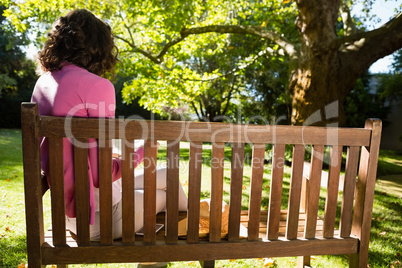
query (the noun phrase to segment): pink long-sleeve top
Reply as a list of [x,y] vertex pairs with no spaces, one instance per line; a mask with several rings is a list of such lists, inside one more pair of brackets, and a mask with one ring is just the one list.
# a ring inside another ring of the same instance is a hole
[[[47,72],[40,77],[37,82],[34,89],[31,101],[38,103],[39,115],[58,116],[90,117],[101,118],[115,118],[115,92],[114,87],[110,81],[91,73],[85,69],[81,68],[69,63],[65,63],[60,71]],[[70,140],[66,138],[63,141],[64,173],[66,216],[73,218],[76,216],[75,211],[76,204],[75,199],[73,157],[73,147]],[[96,146],[92,146],[88,151],[89,180],[90,192],[90,208],[91,214],[90,223],[94,225],[96,206],[94,188],[99,188],[98,165],[98,150]],[[50,188],[52,179],[49,177],[48,154],[48,140],[45,138],[41,140],[40,150],[41,152],[41,166],[48,178]],[[112,166],[112,176],[113,182],[121,177],[121,159],[113,159]],[[144,152],[142,146],[135,151],[134,164],[134,168],[143,161]],[[121,201],[114,198],[114,203]],[[96,142],[96,140],[89,140],[89,142]]]

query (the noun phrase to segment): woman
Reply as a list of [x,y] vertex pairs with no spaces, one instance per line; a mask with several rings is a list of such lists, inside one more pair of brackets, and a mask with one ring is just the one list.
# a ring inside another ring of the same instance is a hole
[[[85,9],[72,11],[58,20],[50,33],[43,49],[38,53],[38,63],[42,73],[35,86],[31,101],[38,103],[39,115],[107,118],[115,118],[115,92],[112,83],[104,77],[109,76],[113,77],[118,53],[110,26]],[[75,233],[75,206],[73,156],[73,147],[69,139],[63,140],[66,220],[67,228]],[[100,234],[98,203],[98,189],[99,185],[97,156],[98,152],[97,146],[90,146],[88,153],[90,196],[90,235],[92,240],[99,240]],[[113,198],[114,238],[120,238],[122,234],[121,219],[121,158],[113,159]],[[166,203],[165,191],[166,187],[166,170],[159,170],[157,177],[157,212],[163,211]],[[135,194],[136,204],[136,231],[142,227],[143,217],[143,193],[142,189],[137,189]],[[46,138],[41,141],[41,163],[43,171],[49,176],[48,157],[48,142]],[[143,162],[143,148],[141,147],[135,151],[134,167]],[[186,210],[187,200],[182,188],[179,197],[181,210]],[[135,183],[139,188],[143,183],[143,177],[140,171]],[[92,140],[88,142],[96,145],[96,141]],[[50,187],[52,178],[48,177]]]

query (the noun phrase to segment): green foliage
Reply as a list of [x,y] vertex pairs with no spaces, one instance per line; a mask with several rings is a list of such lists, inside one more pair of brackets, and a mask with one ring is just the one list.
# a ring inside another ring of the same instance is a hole
[[380,80],[380,86],[378,89],[380,96],[381,100],[386,101],[384,100],[392,101],[390,102],[395,101],[402,97],[402,72],[398,73],[390,74],[385,74],[379,75]]
[[402,97],[402,48],[394,54],[394,59],[392,65],[392,72],[385,74],[378,75],[380,78],[380,85],[378,90],[380,95],[380,97],[383,101],[387,100],[391,102],[396,101]]
[[[199,113],[199,119],[206,118],[211,121],[216,116],[233,116],[240,102],[248,95],[246,92],[252,82],[244,78],[245,68],[271,68],[261,64],[261,58],[268,59],[274,54],[276,59],[284,60],[284,54],[280,54],[277,47],[268,51],[274,45],[255,37],[239,38],[233,35],[210,33],[188,36],[182,41],[181,30],[210,25],[252,25],[268,31],[282,32],[296,36],[297,32],[293,22],[296,16],[295,4],[291,2],[285,4],[281,1],[250,1],[238,0],[229,2],[208,0],[186,1],[181,0],[167,1],[156,0],[148,2],[128,0],[122,1],[105,1],[96,0],[88,1],[56,0],[45,4],[37,0],[26,0],[11,4],[4,14],[11,24],[21,32],[33,31],[37,33],[37,44],[43,42],[44,33],[58,17],[75,8],[87,8],[110,23],[116,36],[116,41],[120,51],[121,64],[117,72],[123,77],[127,77],[122,93],[124,102],[130,104],[135,100],[146,109],[165,116],[174,108],[185,107]],[[172,44],[168,50],[164,50],[166,44]]]
[[122,93],[121,93],[123,86],[127,79],[120,76],[117,76],[115,81],[113,83],[115,90],[116,104],[115,117],[118,118],[122,117],[126,118],[130,118],[153,119],[159,119],[158,117],[153,114],[149,111],[140,106],[136,100],[135,100],[129,105],[125,102],[123,101],[122,97]]
[[[20,106],[21,102],[30,100],[31,94],[36,78],[34,63],[30,60],[26,59],[25,55],[21,50],[20,45],[24,43],[21,37],[16,36],[11,32],[7,31],[5,24],[4,17],[0,15],[0,43],[0,113],[3,115],[0,121],[0,128],[16,128],[20,127]],[[0,6],[0,14],[4,10],[4,6]]]
[[388,106],[384,105],[384,101],[380,98],[377,92],[370,92],[369,83],[369,79],[376,79],[375,77],[371,76],[367,73],[367,74],[358,79],[355,87],[346,98],[346,100],[344,104],[345,108],[346,120],[346,125],[349,127],[363,127],[367,118],[377,118],[381,119],[383,123],[383,127],[386,127],[389,123],[387,120],[387,116],[391,110]]
[[[335,33],[328,34],[339,39],[331,45],[323,43],[319,45],[309,39],[307,32],[318,31],[324,23],[301,26],[303,19],[297,19],[299,12],[307,12],[314,9],[304,9],[293,0],[253,1],[238,0],[230,1],[202,0],[189,1],[185,0],[154,0],[145,2],[137,0],[114,0],[110,1],[92,0],[56,0],[49,2],[34,0],[23,0],[16,2],[9,0],[4,2],[7,7],[4,13],[8,20],[7,26],[10,31],[26,33],[36,33],[36,43],[40,45],[50,25],[60,16],[73,9],[86,7],[112,26],[120,52],[121,64],[118,68],[118,73],[127,79],[122,90],[123,101],[129,105],[133,102],[137,102],[146,109],[165,117],[170,116],[179,109],[192,110],[196,113],[199,119],[211,121],[218,117],[227,121],[246,122],[254,115],[258,114],[262,118],[290,118],[291,95],[296,85],[303,80],[303,66],[314,58],[307,55],[321,53],[316,45],[333,50],[334,62],[339,62],[341,56],[347,62],[342,54],[357,55],[339,48],[337,41],[346,47],[350,45],[350,33],[364,30],[363,23],[367,18],[371,18],[372,1],[363,1],[363,11],[366,15],[361,18],[353,18],[345,19],[344,15],[357,1],[341,1],[341,11],[328,11],[332,16],[339,16]],[[353,78],[345,79],[346,83],[339,86],[339,92],[330,97],[344,100],[345,95],[350,91],[357,73],[345,73],[348,66],[335,65],[333,72]],[[323,75],[311,75],[312,81],[302,85],[302,91],[308,90],[315,80],[326,79]],[[321,98],[313,103],[320,109],[329,101]],[[339,81],[339,77],[329,79],[328,84],[333,85]],[[300,94],[301,98],[308,98],[308,94]],[[323,11],[319,7],[311,13]],[[302,121],[310,115],[302,115]],[[312,27],[307,31],[302,27]],[[307,14],[313,17],[320,14]],[[367,48],[373,51],[380,48]],[[236,115],[241,110],[241,116]],[[302,99],[299,103],[304,104]]]
[[392,66],[394,73],[398,74],[402,73],[402,49],[401,49],[394,53],[394,57],[393,61]]
[[242,111],[245,118],[245,122],[251,123],[264,124],[268,123],[273,124],[290,124],[291,98],[288,88],[288,83],[289,64],[288,60],[281,57],[262,57],[247,69],[246,68],[245,77],[247,84],[251,85],[251,90],[249,90],[249,95],[242,101],[243,109]]

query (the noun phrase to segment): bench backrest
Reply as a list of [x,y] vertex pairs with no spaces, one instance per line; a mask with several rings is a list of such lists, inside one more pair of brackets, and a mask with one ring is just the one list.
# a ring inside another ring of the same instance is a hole
[[[210,242],[221,242],[222,208],[224,173],[225,144],[232,144],[230,183],[228,241],[240,240],[239,234],[243,194],[249,195],[248,241],[259,240],[259,234],[265,153],[267,144],[272,145],[272,162],[266,238],[270,240],[278,239],[281,208],[285,155],[285,145],[293,146],[291,177],[289,189],[285,238],[290,240],[297,239],[300,207],[306,211],[304,238],[315,238],[323,160],[322,155],[326,146],[330,148],[329,172],[323,229],[323,238],[333,237],[336,217],[339,181],[342,162],[342,152],[347,151],[339,231],[341,237],[357,236],[367,248],[369,235],[382,121],[367,119],[365,128],[342,128],[299,126],[248,125],[167,121],[79,118],[69,118],[38,116],[37,105],[25,102],[22,106],[22,135],[26,201],[28,252],[31,259],[40,258],[40,246],[44,241],[41,175],[39,148],[39,137],[49,137],[49,160],[51,179],[51,202],[53,237],[54,246],[66,246],[62,138],[69,138],[79,144],[91,138],[98,139],[99,149],[100,208],[101,214],[101,245],[113,245],[112,222],[111,139],[122,139],[122,172],[123,232],[122,243],[135,243],[134,222],[134,171],[130,163],[133,140],[140,139],[145,140],[144,181],[144,244],[156,244],[155,226],[156,172],[157,152],[156,141],[167,141],[167,183],[166,244],[173,244],[178,242],[178,197],[180,158],[180,141],[190,141],[188,181],[188,212],[187,243],[199,243],[200,194],[201,188],[202,143],[212,146],[211,165]],[[74,150],[76,194],[77,232],[77,246],[87,246],[91,244],[89,237],[89,197],[87,149],[77,145]],[[247,189],[243,189],[243,177],[245,144],[252,144],[251,183]],[[306,146],[311,149],[311,165],[308,180],[303,179]]]

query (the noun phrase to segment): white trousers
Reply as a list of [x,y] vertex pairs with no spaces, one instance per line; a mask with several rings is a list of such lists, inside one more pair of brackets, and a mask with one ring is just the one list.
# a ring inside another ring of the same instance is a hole
[[[136,169],[135,172],[135,231],[137,231],[143,227],[144,215],[144,178],[143,169]],[[166,206],[166,175],[167,171],[166,168],[157,169],[156,194],[156,213],[158,213],[165,210]],[[113,206],[113,235],[114,239],[121,238],[122,236],[122,211],[121,196],[120,201]],[[95,211],[95,220],[94,225],[90,225],[90,239],[94,241],[100,240],[100,211]],[[179,211],[187,211],[187,197],[183,189],[180,184],[179,189]],[[66,228],[70,230],[71,232],[76,233],[76,219],[72,218],[66,217]],[[113,186],[121,188],[121,178],[113,183]]]

